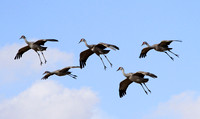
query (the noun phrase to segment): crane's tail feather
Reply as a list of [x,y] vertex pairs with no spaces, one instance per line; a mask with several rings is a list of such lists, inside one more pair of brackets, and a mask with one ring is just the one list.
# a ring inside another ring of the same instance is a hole
[[42,48],[39,50],[44,51],[48,48],[46,47],[40,47]]
[[143,83],[145,83],[149,81],[148,77],[147,79],[146,77],[144,80],[143,78]]
[[106,54],[110,52],[110,50],[103,50],[103,54]]

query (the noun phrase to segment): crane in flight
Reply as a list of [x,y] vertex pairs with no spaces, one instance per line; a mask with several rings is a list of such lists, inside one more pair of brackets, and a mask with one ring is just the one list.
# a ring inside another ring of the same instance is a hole
[[80,66],[67,66],[69,67],[65,67],[65,68],[54,71],[53,72],[47,71],[44,72],[43,75],[45,74],[45,76],[40,80],[44,80],[48,79],[48,77],[52,75],[63,76],[68,75],[73,78],[76,79],[77,76],[72,74],[71,73],[69,70],[69,69],[74,68],[80,68]]
[[112,68],[112,64],[109,60],[105,54],[108,54],[110,50],[105,50],[106,48],[110,48],[114,50],[119,50],[119,47],[116,46],[111,44],[104,43],[100,43],[93,45],[88,45],[85,39],[83,38],[82,38],[79,43],[82,42],[86,43],[85,44],[88,48],[88,49],[80,53],[80,61],[79,59],[80,63],[80,68],[84,68],[86,66],[86,62],[89,56],[90,56],[95,53],[101,60],[104,66],[105,71],[106,69],[106,67],[101,57],[100,56],[100,55],[104,55],[108,62],[109,62]]
[[144,89],[143,84],[147,89],[151,94],[151,92],[148,87],[147,87],[145,83],[147,83],[149,79],[148,78],[144,78],[144,76],[149,76],[153,78],[157,78],[158,77],[154,74],[147,72],[139,71],[135,73],[126,73],[125,74],[124,69],[123,67],[119,67],[117,71],[121,70],[123,74],[126,78],[126,79],[120,82],[119,89],[119,95],[121,99],[125,94],[126,96],[126,91],[129,85],[133,82],[140,84],[147,95],[148,95],[148,92]]
[[41,52],[42,55],[45,61],[46,64],[47,61],[43,53],[43,51],[44,51],[48,48],[43,46],[47,41],[58,42],[58,40],[54,39],[42,39],[38,40],[35,42],[31,42],[27,41],[26,37],[23,35],[19,38],[21,39],[24,39],[27,45],[27,46],[20,48],[17,53],[14,59],[17,60],[15,59],[20,59],[24,53],[31,49],[32,49],[38,54],[40,62],[40,65],[44,64],[43,63],[41,59],[40,54],[39,55],[38,51]]
[[167,52],[168,51],[178,57],[179,57],[179,56],[171,51],[172,49],[173,48],[169,48],[168,45],[170,45],[173,41],[182,42],[181,40],[165,40],[161,41],[159,44],[155,44],[151,46],[146,42],[143,42],[142,45],[147,45],[147,47],[143,48],[140,54],[139,58],[145,58],[149,50],[150,51],[152,49],[156,50],[157,51],[166,53],[173,61],[174,59],[174,58],[170,56]]

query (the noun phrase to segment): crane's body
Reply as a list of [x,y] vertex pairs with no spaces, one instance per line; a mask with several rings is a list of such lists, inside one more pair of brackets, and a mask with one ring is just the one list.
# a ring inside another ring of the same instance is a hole
[[45,42],[49,41],[58,42],[58,40],[54,39],[41,39],[35,42],[31,42],[27,41],[26,37],[23,35],[19,38],[22,39],[24,39],[27,45],[28,46],[22,47],[22,48],[18,50],[18,52],[15,57],[14,59],[20,59],[22,57],[23,53],[24,53],[30,49],[32,49],[37,53],[39,57],[40,63],[42,66],[43,62],[41,60],[40,54],[37,52],[40,51],[45,61],[45,63],[47,62],[46,57],[45,59],[43,52],[41,51],[44,51],[48,48],[46,47],[41,46],[45,44]]
[[82,42],[86,43],[85,44],[88,48],[88,49],[80,53],[80,67],[83,68],[85,67],[86,63],[87,60],[89,56],[90,56],[94,53],[100,58],[104,66],[104,69],[106,69],[106,67],[101,57],[100,56],[100,55],[104,55],[108,62],[109,62],[112,68],[112,63],[110,62],[105,54],[109,53],[110,50],[105,50],[105,48],[110,48],[114,50],[119,50],[119,48],[117,46],[109,44],[104,43],[100,43],[96,45],[88,45],[85,39],[83,38],[82,38],[79,43]]
[[53,75],[62,76],[68,75],[73,78],[76,79],[77,76],[72,74],[71,73],[69,70],[69,69],[74,68],[80,68],[80,66],[68,66],[70,67],[66,67],[62,69],[57,70],[52,72],[48,71],[44,71],[46,72],[42,73],[46,75],[42,78],[42,80],[46,80],[49,76]]
[[172,44],[170,43],[174,41],[181,42],[183,41],[180,40],[165,40],[161,41],[159,44],[155,44],[151,46],[146,42],[143,42],[142,46],[143,45],[147,45],[147,47],[143,48],[139,57],[139,58],[143,58],[146,57],[148,50],[149,52],[152,48],[153,49],[159,52],[163,52],[167,54],[173,61],[174,59],[174,58],[170,56],[167,52],[168,51],[178,57],[179,57],[179,56],[171,51],[172,49],[173,48],[169,48],[168,45]]
[[146,94],[148,94],[146,90],[144,89],[143,84],[147,89],[151,94],[151,92],[148,88],[145,83],[148,82],[149,79],[148,78],[144,78],[145,75],[149,76],[153,78],[157,78],[158,77],[154,74],[147,72],[139,71],[135,73],[127,73],[127,75],[124,71],[124,68],[123,67],[119,67],[117,71],[122,70],[123,75],[127,78],[126,79],[120,82],[119,89],[119,94],[120,98],[124,96],[126,93],[126,91],[129,85],[133,82],[137,83],[141,85]]

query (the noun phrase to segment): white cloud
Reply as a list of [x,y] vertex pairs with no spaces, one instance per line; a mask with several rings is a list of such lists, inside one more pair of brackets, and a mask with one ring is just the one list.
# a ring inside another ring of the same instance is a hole
[[21,93],[17,96],[11,99],[4,101],[0,103],[0,118],[3,119],[97,119],[102,116],[97,112],[94,110],[98,110],[97,108],[97,104],[99,100],[94,92],[87,88],[83,88],[78,90],[72,90],[62,87],[64,86],[59,85],[53,81],[48,80],[46,81],[39,81],[23,92]]
[[[39,59],[37,54],[32,50],[30,50],[23,54],[22,58],[17,60],[14,60],[14,58],[16,54],[21,47],[25,46],[25,44],[22,45],[18,44],[14,44],[12,45],[5,46],[1,48],[0,49],[0,53],[1,59],[0,63],[1,69],[0,67],[1,76],[0,78],[1,82],[4,81],[12,81],[21,78],[22,76],[29,75],[29,76],[38,73],[43,73],[44,70],[55,70],[59,67],[60,68],[64,68],[62,67],[68,66],[73,64],[73,59],[74,55],[71,53],[69,53],[63,52],[57,49],[48,48],[47,51],[44,52],[44,54],[47,60],[47,63],[41,66],[40,65]],[[42,55],[41,58],[43,58]]]
[[[24,54],[22,58],[18,60],[13,60],[19,48],[23,47],[25,45],[14,44],[12,45],[6,46],[0,49],[1,62],[0,63],[1,68],[0,69],[1,74],[0,77],[0,87],[4,86],[3,91],[4,94],[2,99],[5,101],[0,100],[0,119],[111,119],[105,112],[98,108],[97,104],[99,100],[95,93],[89,89],[85,88],[74,90],[69,89],[62,86],[58,84],[51,80],[46,80],[44,81],[40,79],[44,70],[55,70],[58,68],[62,68],[66,66],[73,65],[73,54],[63,52],[57,49],[53,49],[49,48],[44,53],[48,62],[41,67],[39,61],[37,54],[33,51],[29,51]],[[15,96],[10,99],[6,99],[5,93],[10,95],[7,97]],[[5,84],[1,82],[6,82],[9,81],[13,82]],[[31,86],[27,89],[24,87]],[[15,93],[9,94],[11,91]],[[33,84],[31,83],[36,81],[37,82]],[[26,90],[22,92],[22,90]],[[26,83],[29,82],[29,84]]]
[[195,96],[195,93],[191,92],[185,92],[178,95],[174,96],[168,101],[164,103],[161,103],[157,108],[151,115],[146,117],[148,119],[152,118],[153,119],[199,119],[200,117],[200,96]]

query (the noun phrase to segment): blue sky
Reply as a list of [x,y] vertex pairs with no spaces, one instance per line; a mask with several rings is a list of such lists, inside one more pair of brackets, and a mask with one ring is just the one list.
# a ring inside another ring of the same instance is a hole
[[[191,118],[196,119],[200,116],[198,113],[200,105],[199,80],[198,76],[200,64],[200,57],[197,49],[200,43],[200,38],[199,34],[200,30],[200,17],[199,12],[200,1],[196,0],[189,1],[185,0],[174,0],[162,1],[158,0],[144,1],[127,0],[123,1],[115,0],[76,0],[72,1],[58,0],[57,1],[51,0],[22,0],[14,1],[9,0],[5,1],[0,1],[0,18],[1,34],[0,47],[1,65],[0,90],[0,117],[4,117],[4,119],[10,119],[13,117],[5,114],[10,113],[16,109],[20,112],[12,115],[16,117],[23,117],[23,113],[19,113],[27,109],[31,110],[29,113],[33,118],[41,112],[44,107],[48,113],[64,112],[62,114],[54,115],[49,118],[59,118],[106,119],[120,119],[124,118],[129,119],[136,118],[141,119],[169,119],[167,118],[186,119]],[[119,51],[111,51],[107,56],[113,64],[112,69],[104,57],[102,57],[108,69],[105,71],[99,58],[95,55],[90,57],[87,62],[87,66],[83,70],[76,69],[72,69],[73,74],[78,75],[78,80],[73,80],[70,76],[60,77],[53,76],[45,81],[40,80],[45,70],[56,70],[71,65],[79,65],[79,53],[87,48],[83,43],[78,44],[81,38],[85,38],[89,44],[95,44],[101,42],[117,45],[120,49]],[[125,79],[121,72],[115,72],[120,66],[124,67],[125,72],[149,71],[157,75],[157,79],[151,79],[146,85],[151,89],[152,93],[148,95],[144,93],[140,85],[134,83],[129,86],[126,97],[119,98],[118,93],[119,82]],[[60,41],[57,43],[46,43],[48,50],[44,53],[47,58],[48,63],[40,67],[37,54],[32,51],[25,53],[21,59],[16,61],[13,59],[18,49],[26,44],[24,41],[19,39],[21,35],[25,35],[28,40],[32,41],[44,38],[54,38]],[[150,45],[158,43],[162,40],[169,40],[171,39],[178,39],[183,41],[182,43],[174,42],[170,45],[175,53],[179,54],[180,58],[175,57],[174,62],[164,53],[150,51],[145,59],[139,59],[139,55],[142,49],[141,45],[143,41],[147,41]],[[41,109],[34,108],[33,105],[40,105],[45,103],[44,99],[49,99]],[[79,114],[70,111],[68,116],[67,111],[72,108],[76,112],[84,112]],[[82,105],[81,109],[72,101],[76,99],[78,104]],[[29,105],[18,102],[26,100]],[[41,118],[48,118],[50,117],[41,114]],[[68,104],[64,101],[59,99],[66,99],[70,103]],[[58,104],[53,102],[63,101],[63,103]],[[57,90],[51,93],[53,89]],[[22,109],[18,107],[27,107]],[[184,111],[189,108],[190,111]],[[45,91],[47,95],[43,95]],[[32,100],[35,104],[31,104]],[[35,97],[37,101],[34,102]],[[56,110],[50,109],[55,108]],[[75,116],[80,115],[80,117]]]

